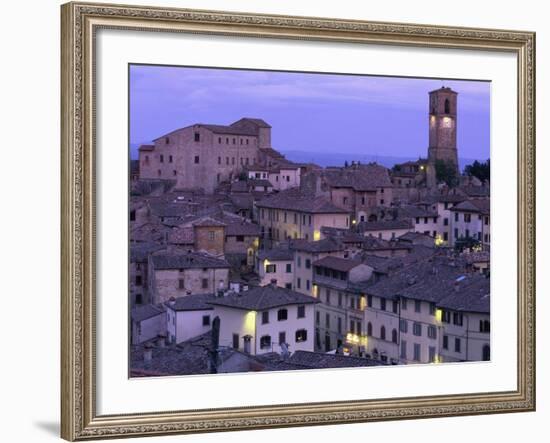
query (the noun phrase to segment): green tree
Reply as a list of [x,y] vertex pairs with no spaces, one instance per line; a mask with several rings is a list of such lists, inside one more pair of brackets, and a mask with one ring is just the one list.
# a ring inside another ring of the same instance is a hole
[[453,162],[448,162],[441,160],[436,160],[435,163],[436,179],[438,183],[442,182],[446,183],[449,187],[454,187],[458,185],[458,179],[457,174],[456,167]]
[[482,182],[490,179],[490,159],[484,162],[480,162],[476,159],[472,164],[465,166],[464,173],[469,176],[473,176],[477,178]]

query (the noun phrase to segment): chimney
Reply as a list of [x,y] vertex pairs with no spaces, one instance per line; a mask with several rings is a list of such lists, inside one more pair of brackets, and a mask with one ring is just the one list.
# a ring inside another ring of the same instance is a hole
[[150,363],[152,359],[152,354],[153,350],[152,349],[152,345],[149,343],[148,343],[144,345],[144,353],[143,355],[145,364],[146,363]]

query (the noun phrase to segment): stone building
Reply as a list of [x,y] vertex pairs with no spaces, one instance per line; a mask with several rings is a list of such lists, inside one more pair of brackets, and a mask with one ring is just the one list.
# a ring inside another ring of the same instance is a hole
[[449,211],[452,213],[451,220],[451,240],[450,245],[455,246],[460,239],[473,239],[478,241],[484,250],[490,250],[490,200],[486,198],[480,199],[473,199],[464,201],[452,207]]
[[392,194],[393,188],[388,169],[375,163],[365,164],[354,163],[350,166],[339,168],[328,168],[322,171],[314,171],[307,174],[303,179],[303,189],[316,195],[324,197],[336,206],[349,212],[352,216],[352,220],[360,222],[367,221],[372,209],[381,206],[390,207],[393,198]]
[[172,297],[176,298],[187,295],[217,292],[219,290],[227,290],[229,283],[229,262],[204,253],[190,252],[174,250],[156,252],[148,257],[149,279],[148,283],[151,302],[156,304],[166,302]]
[[139,149],[139,170],[141,179],[170,179],[176,181],[176,187],[181,189],[201,187],[209,194],[223,181],[231,181],[246,166],[260,163],[261,156],[260,150],[271,148],[271,126],[261,119],[243,118],[229,125],[195,124],[168,133],[154,140],[154,145],[142,145]]
[[271,196],[267,196],[256,203],[258,221],[262,229],[264,243],[268,247],[281,241],[296,239],[317,240],[321,239],[321,228],[325,226],[340,228],[350,228],[350,217],[349,212],[333,204],[324,197],[313,197],[309,195],[303,195],[296,192],[283,191]]
[[435,187],[436,183],[435,164],[439,161],[452,165],[456,171],[458,178],[459,170],[457,143],[457,99],[458,93],[447,87],[442,87],[429,93],[429,143],[428,152],[427,181],[428,187]]

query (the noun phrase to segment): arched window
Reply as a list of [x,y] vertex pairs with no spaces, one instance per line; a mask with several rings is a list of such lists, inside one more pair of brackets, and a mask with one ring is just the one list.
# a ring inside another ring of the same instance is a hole
[[482,353],[482,360],[485,361],[489,361],[490,359],[490,346],[487,344],[483,346]]
[[397,343],[397,331],[398,330],[394,329],[392,331],[392,341],[393,343]]
[[450,103],[449,99],[445,99],[445,106],[444,104],[445,110],[445,114],[450,114]]
[[387,339],[386,338],[386,330],[384,326],[381,326],[380,331],[380,338],[383,340]]
[[367,336],[372,336],[373,331],[373,327],[371,322],[369,322],[367,326]]
[[269,335],[265,335],[260,338],[260,348],[263,349],[270,348],[271,346],[271,338]]

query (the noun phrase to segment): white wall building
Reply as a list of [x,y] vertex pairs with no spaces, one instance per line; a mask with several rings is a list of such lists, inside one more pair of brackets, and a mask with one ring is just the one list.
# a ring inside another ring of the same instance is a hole
[[271,352],[281,352],[281,343],[286,343],[290,352],[298,350],[314,351],[314,313],[317,300],[312,297],[270,284],[267,286],[255,288],[245,292],[217,298],[210,303],[214,306],[214,315],[220,317],[220,346],[226,346],[255,355]]

